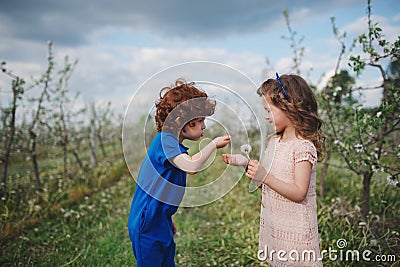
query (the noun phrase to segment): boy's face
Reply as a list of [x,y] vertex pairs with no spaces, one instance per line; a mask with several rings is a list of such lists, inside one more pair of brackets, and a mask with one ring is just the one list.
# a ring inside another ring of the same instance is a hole
[[197,119],[195,119],[186,124],[182,130],[180,135],[182,139],[196,140],[200,139],[203,135],[204,134],[204,130],[206,127],[204,120],[205,122],[205,117],[201,117]]
[[262,98],[262,102],[265,112],[265,119],[273,126],[274,126],[276,132],[280,132],[282,131],[291,124],[290,120],[282,110],[275,106],[270,102],[269,97],[263,96]]

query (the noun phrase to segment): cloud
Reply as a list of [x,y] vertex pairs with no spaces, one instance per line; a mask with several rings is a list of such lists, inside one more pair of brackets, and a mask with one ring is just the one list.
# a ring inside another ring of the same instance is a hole
[[[390,19],[386,17],[375,15],[371,15],[371,19],[373,23],[378,23],[378,27],[383,29],[384,38],[392,42],[396,40],[400,31],[400,25],[395,26],[390,23]],[[355,38],[359,36],[359,35],[363,33],[368,34],[368,20],[367,16],[363,16],[349,24],[342,29],[347,33],[350,38]]]
[[[264,63],[263,59],[258,55],[247,52],[241,53],[230,52],[222,49],[203,49],[198,47],[182,49],[168,49],[159,47],[153,48],[139,48],[124,46],[116,47],[112,46],[104,47],[85,46],[61,51],[64,53],[68,53],[70,60],[79,59],[78,65],[71,77],[70,86],[71,90],[81,92],[83,98],[87,101],[106,99],[112,101],[114,107],[123,107],[127,105],[130,98],[145,80],[168,67],[186,62],[203,60],[206,58],[210,61],[221,62],[239,70],[259,83],[261,78],[261,70]],[[64,55],[57,51],[56,56],[58,62],[62,62]],[[167,86],[175,81],[171,80],[159,85],[160,87]],[[149,99],[143,101],[152,101],[158,96],[154,95],[149,95]],[[197,77],[184,77],[188,79],[194,79]]]
[[393,21],[395,22],[400,21],[400,13],[398,13],[393,17]]
[[161,4],[157,0],[137,1],[128,0],[116,1],[99,0],[95,1],[80,1],[76,0],[64,1],[40,0],[35,1],[1,1],[0,6],[1,23],[0,34],[4,37],[11,37],[16,39],[33,40],[39,42],[51,40],[61,45],[68,45],[77,46],[88,42],[88,36],[100,28],[109,27],[127,28],[136,31],[141,30],[166,37],[195,38],[206,38],[219,39],[227,36],[255,32],[273,27],[277,20],[282,20],[282,10],[287,6],[296,14],[300,14],[301,20],[306,21],[308,17],[304,14],[321,14],[336,6],[351,5],[356,4],[356,0],[351,1],[339,0],[327,2],[313,0],[303,3],[299,1],[269,1],[261,0],[243,1],[239,0],[203,1],[192,1],[172,0]]
[[[70,59],[79,61],[70,83],[72,90],[81,92],[85,101],[110,99],[114,106],[120,108],[127,104],[130,96],[149,76],[172,65],[195,60],[206,60],[224,63],[242,71],[257,83],[261,82],[266,68],[264,51],[279,55],[272,67],[287,73],[291,66],[290,52],[279,53],[283,47],[276,47],[280,36],[287,33],[285,26],[282,15],[282,9],[288,6],[292,25],[297,29],[315,17],[325,17],[335,9],[360,5],[359,1],[336,0],[328,3],[321,1],[271,1],[259,0],[185,1],[173,0],[161,4],[156,0],[140,1],[125,0],[114,2],[104,0],[92,1],[55,1],[49,0],[27,1],[0,1],[0,33],[2,37],[0,44],[1,60],[7,61],[9,67],[24,77],[37,76],[44,72],[46,64],[46,42],[51,39],[54,44],[54,50],[60,69],[65,55],[69,55]],[[312,68],[318,72],[329,72],[334,66],[339,49],[337,44],[328,44],[323,52],[307,47],[303,65],[307,69]],[[365,29],[365,21],[360,19],[346,26],[345,30],[354,35]],[[387,19],[380,17],[380,24],[388,36],[393,36],[400,31],[398,27],[392,26]],[[240,47],[228,47],[232,39],[241,38]],[[4,79],[0,79],[0,87],[8,86]],[[274,75],[274,70],[267,70],[269,77]],[[309,39],[316,36],[304,36]]]
[[[261,70],[264,64],[264,59],[257,54],[248,52],[237,53],[222,49],[204,49],[199,47],[168,49],[161,47],[150,48],[145,46],[141,48],[126,46],[96,46],[88,45],[75,48],[61,49],[54,45],[53,50],[56,66],[55,72],[62,69],[65,56],[68,55],[70,63],[79,60],[70,78],[68,88],[71,96],[78,92],[80,93],[79,108],[91,102],[102,103],[110,100],[113,108],[118,112],[123,112],[129,103],[130,99],[146,80],[157,73],[162,71],[169,67],[187,62],[207,60],[224,64],[237,69],[257,84],[261,83]],[[45,72],[47,51],[42,51],[43,62],[36,62],[15,61],[7,65],[12,69],[18,70],[18,74],[25,79],[28,85],[33,83],[32,76],[36,79]],[[163,87],[174,83],[175,79],[182,76],[189,80],[198,79],[202,76],[185,77],[183,73],[178,73],[172,79],[160,81],[155,88],[141,95],[143,103],[154,103],[158,95],[158,91]],[[249,94],[240,83],[227,77],[225,85],[234,88],[241,94]],[[2,75],[0,81],[0,85],[2,96],[8,91],[10,81]],[[37,95],[39,88],[26,93]],[[258,99],[254,90],[254,100]],[[223,75],[223,73],[215,73],[215,75]]]

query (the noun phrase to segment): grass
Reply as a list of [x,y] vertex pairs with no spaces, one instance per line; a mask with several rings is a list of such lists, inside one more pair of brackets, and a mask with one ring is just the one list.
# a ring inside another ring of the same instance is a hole
[[128,207],[131,184],[130,179],[126,176],[111,187],[90,197],[85,197],[81,203],[66,209],[60,209],[57,215],[50,220],[44,221],[30,229],[24,230],[17,239],[2,247],[1,266],[128,266],[132,264],[133,256],[130,252],[130,243],[127,238],[126,227],[126,215],[128,211]]
[[[104,186],[88,193],[86,187],[63,194],[62,204],[53,208],[45,217],[39,217],[28,227],[21,227],[19,234],[13,238],[1,241],[0,266],[136,266],[126,228],[126,224],[135,184],[133,180],[120,165],[112,169],[107,164],[105,168],[97,172]],[[346,261],[324,259],[324,266],[400,266],[400,204],[398,200],[399,192],[397,188],[386,186],[384,177],[374,177],[371,187],[371,212],[368,218],[363,218],[360,211],[361,187],[361,179],[345,169],[333,167],[329,170],[326,180],[326,196],[318,201],[318,214],[321,249],[337,249],[337,240],[344,238],[347,242],[347,248],[361,251],[370,250],[373,255],[396,255],[397,261],[384,262]],[[197,208],[180,208],[174,218],[178,231],[176,238],[177,250],[175,259],[178,266],[260,266],[261,262],[257,259],[260,201],[258,193],[248,193],[248,180],[244,177],[227,195],[212,203]],[[188,178],[191,185],[202,184],[209,181],[211,172],[224,166],[218,158],[211,169]],[[106,180],[111,174],[119,178]],[[44,209],[44,202],[40,202]],[[9,213],[14,213],[10,208]]]
[[176,261],[179,266],[259,266],[256,256],[258,240],[259,208],[259,200],[255,195],[249,194],[247,189],[248,183],[244,178],[229,194],[213,203],[201,207],[191,208],[180,208],[175,218],[178,230],[178,234],[176,238],[177,246],[177,252]]

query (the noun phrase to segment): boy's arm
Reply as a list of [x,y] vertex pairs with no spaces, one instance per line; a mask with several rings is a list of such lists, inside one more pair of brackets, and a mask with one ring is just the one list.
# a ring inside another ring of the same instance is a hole
[[198,172],[206,161],[211,155],[214,150],[226,146],[230,141],[230,135],[224,135],[214,139],[213,141],[208,144],[201,150],[199,152],[192,156],[185,154],[181,154],[177,156],[172,160],[175,166],[189,174],[194,174]]

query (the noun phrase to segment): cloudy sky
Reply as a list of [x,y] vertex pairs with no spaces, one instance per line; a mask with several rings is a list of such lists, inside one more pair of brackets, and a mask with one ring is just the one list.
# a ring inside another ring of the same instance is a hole
[[[70,90],[81,92],[83,101],[95,101],[99,103],[111,100],[114,107],[122,109],[127,106],[132,95],[151,76],[170,66],[190,61],[211,61],[229,65],[247,75],[255,84],[259,84],[267,77],[273,76],[274,72],[286,73],[291,71],[292,52],[289,41],[281,38],[289,33],[282,12],[284,8],[288,9],[292,27],[297,33],[297,37],[305,37],[301,45],[306,48],[301,72],[316,85],[324,73],[332,73],[341,46],[333,37],[330,17],[335,16],[338,29],[347,33],[346,43],[349,47],[353,38],[366,31],[366,1],[354,0],[334,0],[330,1],[310,0],[273,1],[267,0],[218,0],[188,1],[178,0],[160,1],[156,0],[86,1],[75,0],[63,1],[44,0],[30,1],[15,0],[0,2],[0,61],[6,61],[9,69],[25,78],[29,82],[31,77],[43,73],[46,67],[47,43],[51,40],[59,69],[61,68],[64,56],[68,55],[70,59],[79,61],[70,81]],[[397,0],[374,0],[372,4],[373,19],[383,28],[386,39],[393,41],[400,32],[400,8]],[[0,98],[6,99],[10,80],[4,74],[0,78]],[[370,92],[365,99],[371,105],[379,92]],[[371,83],[377,80],[372,75],[364,75],[363,80]]]

